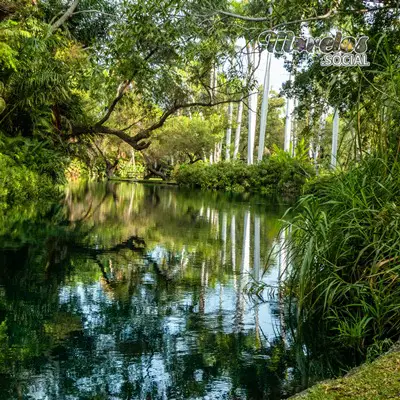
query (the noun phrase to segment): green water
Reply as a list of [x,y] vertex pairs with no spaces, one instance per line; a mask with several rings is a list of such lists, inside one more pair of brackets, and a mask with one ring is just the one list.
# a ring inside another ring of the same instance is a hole
[[264,302],[250,297],[244,291],[255,281],[262,281],[273,287],[277,285],[278,265],[265,271],[264,266],[276,240],[284,208],[275,201],[182,190],[176,188],[124,183],[95,184],[69,186],[62,201],[50,207],[36,205],[15,210],[2,222],[0,262],[0,399],[282,399],[300,387],[296,357],[290,352],[282,305],[273,289],[267,287],[262,294]]

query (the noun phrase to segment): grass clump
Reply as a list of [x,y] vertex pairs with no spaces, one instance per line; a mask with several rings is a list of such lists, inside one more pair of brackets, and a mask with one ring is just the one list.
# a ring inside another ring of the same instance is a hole
[[374,353],[375,349],[384,348],[384,344],[398,339],[400,330],[400,182],[400,165],[396,163],[389,164],[378,158],[371,158],[346,172],[338,173],[308,186],[308,193],[299,200],[297,207],[297,216],[286,226],[291,232],[289,245],[291,253],[292,267],[286,282],[289,293],[295,300],[299,327],[307,321],[318,320],[322,328],[341,345],[363,356]]

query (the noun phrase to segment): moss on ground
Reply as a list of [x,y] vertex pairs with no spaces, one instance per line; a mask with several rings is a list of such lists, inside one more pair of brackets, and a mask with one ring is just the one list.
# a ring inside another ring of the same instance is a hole
[[305,392],[291,398],[293,400],[379,400],[400,399],[400,352],[396,351],[382,356],[373,362],[364,365],[342,378],[323,382],[314,386]]

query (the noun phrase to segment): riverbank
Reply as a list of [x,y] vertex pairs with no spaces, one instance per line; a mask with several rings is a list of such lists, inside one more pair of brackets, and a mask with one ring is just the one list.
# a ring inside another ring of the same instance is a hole
[[400,395],[400,343],[393,350],[386,354],[381,356],[371,363],[365,364],[351,371],[344,377],[320,383],[301,393],[290,398],[292,400],[380,400],[397,399]]
[[160,178],[161,179],[141,179],[125,178],[113,177],[108,179],[111,181],[115,181],[128,182],[134,183],[149,184],[166,185],[173,186],[178,186],[177,182],[173,181],[165,181]]

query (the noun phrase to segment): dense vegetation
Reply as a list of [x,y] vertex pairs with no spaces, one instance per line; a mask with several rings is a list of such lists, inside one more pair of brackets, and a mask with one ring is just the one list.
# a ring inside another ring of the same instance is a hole
[[212,165],[208,165],[202,162],[190,165],[183,165],[175,172],[174,177],[178,184],[193,187],[198,187],[202,189],[223,190],[234,192],[243,192],[248,191],[263,194],[272,194],[277,193],[287,195],[298,195],[306,181],[316,174],[312,164],[306,159],[296,158],[290,157],[287,153],[281,152],[268,157],[265,157],[263,161],[254,165],[247,165],[241,162],[232,163],[224,162]]
[[27,201],[50,200],[54,200],[54,196],[58,194],[57,185],[65,183],[63,171],[67,164],[67,160],[63,153],[55,151],[52,147],[50,143],[33,139],[28,141],[21,138],[10,139],[3,137],[0,143],[0,208],[3,209],[11,205],[23,203]]
[[400,318],[399,308],[400,294],[398,282],[400,251],[400,214],[399,210],[400,172],[398,163],[389,164],[380,158],[366,158],[362,163],[346,171],[321,178],[308,185],[309,193],[301,198],[297,207],[298,215],[286,226],[290,231],[290,248],[294,268],[289,271],[288,283],[291,294],[296,298],[299,322],[303,323],[313,319],[318,319],[324,322],[326,331],[336,339],[339,344],[362,354],[378,353],[387,347],[389,343],[399,338]]

